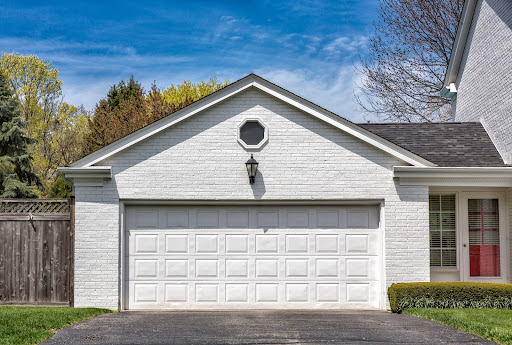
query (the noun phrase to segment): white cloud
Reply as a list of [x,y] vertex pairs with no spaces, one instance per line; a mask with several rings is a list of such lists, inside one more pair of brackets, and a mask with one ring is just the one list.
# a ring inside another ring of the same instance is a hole
[[326,52],[331,55],[344,55],[348,52],[357,52],[358,50],[366,48],[368,41],[368,37],[364,36],[343,36],[335,39],[326,45],[323,49]]
[[18,52],[26,54],[36,54],[45,60],[51,61],[56,65],[68,65],[72,66],[72,71],[77,72],[84,70],[90,72],[119,70],[120,66],[126,69],[132,70],[152,64],[152,66],[165,65],[182,62],[192,61],[191,57],[172,55],[147,55],[138,53],[135,48],[130,46],[114,45],[92,42],[64,42],[59,39],[37,40],[22,38],[0,38],[0,51],[5,52]]
[[[65,42],[61,39],[35,40],[27,38],[0,38],[0,51],[12,52],[14,47],[24,47],[16,50],[23,54],[36,54],[45,60],[54,62],[54,66],[61,72],[59,76],[63,83],[63,93],[66,101],[76,105],[82,104],[89,110],[93,110],[96,103],[105,96],[110,86],[122,80],[127,80],[131,74],[148,90],[155,79],[158,86],[163,89],[174,83],[180,83],[184,80],[199,81],[215,76],[222,79],[227,77],[234,81],[253,71],[265,78],[354,122],[366,122],[354,101],[354,93],[360,79],[349,57],[345,59],[329,59],[293,54],[294,59],[279,59],[279,67],[272,67],[273,60],[268,60],[268,54],[249,53],[254,58],[251,64],[246,64],[247,53],[233,51],[222,67],[210,65],[196,65],[195,63],[200,57],[177,55],[142,54],[128,45],[110,45],[93,42]],[[300,47],[306,52],[321,51],[325,54],[336,54],[344,49],[352,51],[351,56],[355,54],[356,48],[366,44],[364,36],[340,37],[322,46],[323,41],[320,37],[311,35],[290,34],[276,38],[282,46],[290,45]],[[245,32],[238,34],[231,32],[231,39],[237,41],[239,37],[244,37]],[[236,62],[237,59],[243,63],[241,68]],[[233,18],[223,18],[228,21],[237,21]],[[258,34],[264,35],[265,31]]]

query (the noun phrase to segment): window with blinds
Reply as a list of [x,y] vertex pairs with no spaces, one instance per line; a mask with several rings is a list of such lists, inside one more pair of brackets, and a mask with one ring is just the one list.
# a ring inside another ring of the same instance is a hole
[[439,194],[441,195],[429,195],[429,215],[430,237],[430,266],[441,268],[456,268],[457,263],[456,254],[456,218],[455,195]]

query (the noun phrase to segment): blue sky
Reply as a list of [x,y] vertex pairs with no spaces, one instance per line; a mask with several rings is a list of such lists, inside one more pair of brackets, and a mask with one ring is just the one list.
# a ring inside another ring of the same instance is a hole
[[234,81],[250,73],[255,73],[275,83],[355,122],[365,122],[353,101],[354,85],[361,81],[355,70],[359,60],[358,54],[366,54],[369,36],[372,32],[372,22],[377,16],[377,0],[359,0],[320,1],[316,0],[261,1],[130,1],[17,1],[5,0],[0,3],[0,51],[34,54],[51,61],[60,72],[65,100],[76,105],[83,104],[90,110],[106,93],[110,86],[133,75],[148,89],[153,81],[162,89],[184,80],[199,81],[215,76]]

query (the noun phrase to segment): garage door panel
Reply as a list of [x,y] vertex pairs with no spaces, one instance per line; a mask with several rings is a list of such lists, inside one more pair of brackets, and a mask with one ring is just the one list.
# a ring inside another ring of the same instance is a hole
[[225,259],[225,278],[249,278],[249,259]]
[[309,252],[309,248],[308,244],[309,240],[309,234],[285,234],[285,254],[306,254]]
[[159,274],[159,263],[157,259],[134,259],[134,273],[136,278],[141,278],[145,279],[152,278],[158,278]]
[[139,233],[134,236],[134,251],[133,249],[134,254],[158,254],[158,250],[159,242],[158,237],[160,236],[156,233],[142,234]]
[[166,228],[189,228],[189,212],[186,210],[178,210],[174,211],[171,211],[167,212],[166,216],[167,223],[165,227]]
[[248,228],[249,226],[249,211],[247,210],[238,211],[236,210],[230,210],[232,211],[227,211],[226,216],[227,220],[225,225],[229,228]]
[[190,269],[189,266],[189,259],[165,259],[165,278],[172,279],[179,279],[188,278]]
[[179,304],[188,303],[189,299],[188,295],[189,291],[189,284],[185,283],[166,283],[165,286],[165,290],[164,303],[177,303]]
[[134,303],[148,304],[149,303],[153,305],[158,303],[159,292],[158,285],[160,284],[154,283],[133,283],[134,291]]
[[140,211],[136,213],[136,224],[137,228],[158,228],[159,223],[158,225],[159,220],[158,215],[158,211]]
[[359,257],[349,257],[341,259],[341,275],[344,280],[349,281],[355,281],[359,280],[364,281],[376,281],[380,280],[380,262],[378,256],[363,258]]
[[279,226],[279,211],[275,210],[260,210],[262,211],[257,211],[257,219],[256,223],[258,228],[266,229],[273,228],[278,228]]
[[306,210],[288,211],[286,213],[286,222],[285,227],[288,228],[300,228],[307,229],[310,227],[309,214],[309,210],[305,209]]
[[226,303],[249,303],[249,284],[245,283],[227,283],[225,287],[225,299]]
[[189,235],[185,234],[165,234],[165,254],[183,254],[189,252]]
[[225,252],[228,254],[237,254],[244,253],[249,254],[249,235],[243,234],[233,234],[231,235],[225,235]]
[[215,234],[201,234],[199,235],[195,235],[195,254],[219,254],[219,235]]
[[315,269],[315,274],[316,278],[324,279],[329,278],[338,278],[341,276],[340,267],[340,259],[336,258],[318,258],[314,261],[316,262]]
[[378,255],[379,251],[380,244],[379,240],[379,233],[375,232],[369,232],[361,231],[359,232],[345,233],[341,238],[341,244],[342,254],[349,255]]
[[260,208],[230,207],[224,208],[202,207],[129,207],[127,219],[127,309],[197,309],[248,308],[380,308],[381,269],[380,250],[380,230],[372,227],[379,222],[373,218],[378,213],[376,207],[357,207],[266,207]]
[[335,234],[315,234],[315,249],[316,254],[335,254],[339,253],[339,235]]
[[255,252],[258,254],[278,253],[279,249],[279,236],[277,235],[264,234],[260,234],[255,236],[256,237],[255,244]]

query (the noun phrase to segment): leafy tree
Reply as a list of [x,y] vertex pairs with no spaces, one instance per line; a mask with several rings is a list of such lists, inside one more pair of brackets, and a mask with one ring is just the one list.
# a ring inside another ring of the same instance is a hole
[[66,165],[83,155],[82,138],[87,129],[86,112],[82,107],[78,108],[63,102],[61,89],[62,83],[58,78],[58,70],[52,67],[52,63],[44,61],[35,55],[22,55],[15,53],[8,54],[4,53],[0,57],[0,72],[4,73],[7,77],[21,108],[21,115],[27,123],[27,136],[37,139],[29,145],[29,149],[33,154],[34,159],[33,164],[34,171],[41,180],[43,187],[39,193],[44,196],[58,175],[57,167]]
[[23,119],[28,122],[27,133],[28,135],[37,139],[43,139],[48,133],[48,125],[53,119],[58,108],[58,101],[62,95],[61,87],[62,83],[58,78],[58,70],[51,67],[53,63],[44,61],[35,55],[21,55],[17,53],[3,53],[0,57],[0,70],[8,77],[10,84],[21,107]]
[[176,85],[173,84],[168,88],[162,92],[164,98],[167,103],[171,104],[178,104],[185,103],[191,98],[193,102],[229,85],[230,82],[227,78],[224,82],[220,82],[215,76],[207,81],[203,81],[196,83],[192,83],[189,81],[184,81],[183,83]]
[[390,120],[404,122],[418,122],[445,121],[451,119],[451,111],[448,100],[441,97],[439,93],[442,87],[464,0],[379,0],[379,19],[374,23],[375,33],[370,39],[369,58],[362,58],[360,72],[364,78],[360,88],[361,96],[356,98],[362,110],[368,114],[375,114],[382,120]]
[[146,93],[140,85],[132,76],[127,84],[123,81],[111,87],[106,98],[101,100],[96,106],[94,114],[89,120],[86,141],[87,151],[92,152],[113,142],[149,124],[162,118],[223,87],[229,82],[221,83],[214,77],[210,81],[193,84],[187,81],[179,85],[174,85],[162,92],[153,84],[150,92]]
[[[62,102],[59,107],[58,118],[54,121],[52,129],[52,140],[50,144],[51,164],[51,170],[54,174],[57,167],[65,166],[76,160],[84,155],[85,136],[87,135],[89,115],[83,106],[76,107],[65,102]],[[54,175],[52,181],[58,176]]]
[[34,141],[25,135],[25,131],[26,123],[21,116],[21,110],[12,90],[9,86],[9,81],[4,75],[0,73],[0,198],[31,198],[36,197],[33,187],[39,185],[39,180],[32,170],[31,155],[29,154],[28,147]]
[[194,102],[193,96],[184,94],[177,98],[172,102],[165,98],[164,94],[155,86],[157,85],[152,85],[151,91],[147,94],[146,99],[146,109],[149,119],[145,125],[149,124],[162,118],[176,111],[181,109]]
[[42,155],[34,158],[34,164],[38,166],[45,183],[46,188],[43,194],[45,196],[51,197],[51,190],[54,183],[58,183],[57,179],[60,175],[57,168],[67,165],[83,156],[85,152],[85,137],[88,129],[87,124],[89,118],[88,114],[82,106],[78,108],[63,101],[59,106],[58,115],[52,123],[51,130],[51,135],[48,142],[43,146],[38,149],[45,149]]

